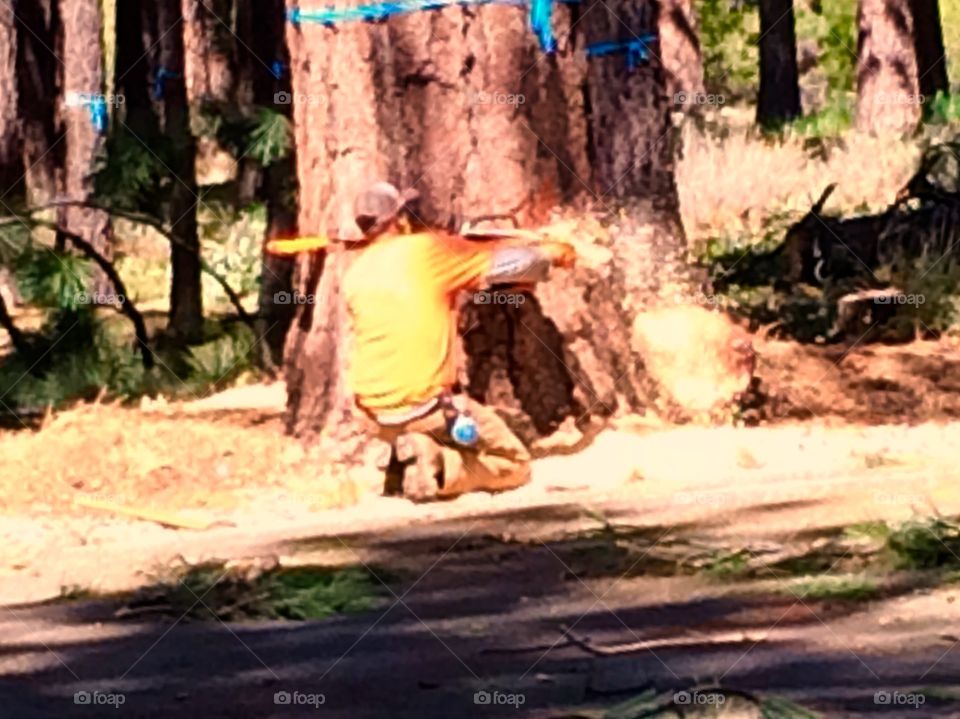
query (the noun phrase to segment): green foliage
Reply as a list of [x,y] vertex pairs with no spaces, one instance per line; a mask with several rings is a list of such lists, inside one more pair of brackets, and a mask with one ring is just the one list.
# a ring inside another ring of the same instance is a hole
[[960,567],[960,524],[953,520],[938,517],[908,522],[890,533],[886,545],[894,557],[898,568],[905,569],[927,569],[956,568]]
[[96,196],[101,204],[128,210],[145,212],[160,217],[157,206],[158,198],[166,196],[166,189],[174,179],[170,170],[173,150],[170,141],[163,137],[142,138],[135,135],[121,125],[109,134],[95,174],[95,184]]
[[924,106],[924,118],[927,123],[938,125],[943,125],[960,122],[960,95],[956,94],[947,94],[940,92],[933,98],[927,100]]
[[281,113],[272,108],[258,107],[251,112],[245,112],[215,103],[206,103],[198,111],[194,130],[198,135],[212,139],[228,150],[237,160],[248,157],[264,167],[288,156],[293,146],[292,128],[288,119]]
[[722,0],[702,0],[699,6],[700,36],[704,69],[705,86],[710,93],[722,94],[729,100],[753,97],[758,80],[758,57],[757,42],[759,35],[759,16],[755,4]]
[[256,344],[256,337],[250,328],[240,323],[236,323],[227,328],[221,335],[201,345],[189,348],[186,358],[188,373],[186,380],[187,386],[197,394],[224,388],[243,373],[252,370],[254,365],[254,355],[253,350]]
[[863,601],[875,598],[880,590],[875,580],[861,576],[841,576],[822,575],[805,578],[790,583],[786,591],[800,599],[819,600]]
[[[208,203],[200,212],[200,229],[203,258],[210,268],[226,279],[229,285],[242,296],[257,291],[261,267],[262,239],[266,223],[266,208],[260,203],[238,212],[218,203]],[[211,292],[211,300],[222,303],[225,298],[221,288],[210,278],[205,278],[205,292]]]
[[[225,621],[244,619],[282,619],[296,621],[321,619],[338,614],[362,612],[375,608],[386,590],[372,572],[363,567],[316,567],[276,568],[243,572],[225,568],[222,563],[211,562],[190,567],[173,578],[143,592],[149,602],[161,604],[173,616],[208,620],[215,617]],[[141,606],[147,602],[135,598],[131,605]],[[205,597],[202,606],[196,602],[197,595]],[[378,569],[377,576],[384,576]]]
[[831,96],[826,105],[817,111],[799,118],[790,125],[790,129],[795,133],[805,137],[818,138],[834,138],[841,135],[853,126],[855,106],[855,100],[852,95],[838,93]]
[[15,271],[17,282],[25,302],[47,308],[66,310],[76,310],[88,303],[86,289],[92,275],[92,268],[88,260],[66,253],[61,253],[42,246],[32,245],[16,258]]

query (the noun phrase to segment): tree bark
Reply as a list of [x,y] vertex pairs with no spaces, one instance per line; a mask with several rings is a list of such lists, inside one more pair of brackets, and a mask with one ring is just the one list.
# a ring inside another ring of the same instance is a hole
[[234,51],[234,39],[225,24],[229,23],[232,15],[232,0],[182,0],[182,11],[184,19],[184,32],[186,87],[187,95],[191,105],[204,102],[227,103],[233,99],[235,82]]
[[703,65],[699,35],[697,14],[692,0],[662,0],[659,16],[660,55],[666,72],[667,92],[672,99],[674,109],[681,110],[688,109],[695,105],[698,97],[704,93]]
[[0,7],[0,201],[8,203],[7,197],[11,194],[16,196],[22,193],[23,161],[17,103],[17,36],[13,6],[9,4],[5,4]]
[[179,0],[157,0],[157,27],[159,31],[160,66],[169,73],[163,86],[161,130],[170,142],[172,153],[170,169],[173,175],[168,213],[171,232],[178,241],[171,244],[172,279],[171,284],[169,328],[173,335],[185,341],[195,341],[201,337],[203,324],[200,250],[197,221],[197,191],[195,171],[196,147],[190,128],[184,68],[183,20]]
[[910,0],[914,21],[914,48],[917,56],[919,89],[927,100],[931,100],[939,93],[948,93],[950,89],[947,68],[947,63],[938,0]]
[[[288,69],[290,60],[286,45],[284,22],[285,12],[283,0],[264,0],[254,5],[252,25],[257,29],[253,34],[252,57],[248,63],[255,106],[269,108],[280,113],[292,123],[292,105],[274,102],[277,93],[291,94],[292,88]],[[263,337],[263,364],[277,366],[282,362],[284,342],[296,308],[294,304],[281,304],[274,301],[281,293],[292,294],[293,261],[288,258],[275,256],[263,250],[262,267],[258,307],[258,336]],[[297,225],[296,146],[292,145],[288,155],[273,163],[259,174],[258,194],[266,206],[267,218],[265,241],[293,233]],[[275,60],[282,69],[278,77],[272,71]]]
[[[83,202],[93,199],[94,187],[93,174],[97,158],[103,143],[102,135],[92,122],[90,102],[105,101],[103,94],[103,61],[101,38],[100,8],[98,0],[63,0],[61,10],[64,21],[63,36],[64,81],[63,86],[65,102],[62,113],[65,129],[65,143],[64,194],[71,200]],[[59,209],[59,223],[63,228],[85,240],[100,255],[110,262],[113,255],[112,228],[109,216],[105,212],[90,208],[70,206]],[[95,268],[91,291],[95,303],[115,304],[104,297],[111,292],[112,284],[102,270]]]
[[59,60],[60,30],[58,3],[53,0],[18,0],[15,6],[17,26],[17,82],[19,112],[22,119],[23,163],[26,169],[25,181],[28,202],[32,205],[42,205],[50,201],[57,192],[57,169],[63,165],[63,149],[60,142],[62,136],[56,121],[56,99],[58,95],[58,81],[61,71]]
[[759,61],[759,89],[757,111],[757,122],[762,126],[775,126],[799,117],[802,113],[799,83],[793,0],[760,0],[759,6],[760,22]]
[[910,0],[860,0],[858,11],[858,39],[857,104],[856,125],[861,131],[902,133],[912,131],[920,120],[920,92],[916,50],[914,44],[914,20]]

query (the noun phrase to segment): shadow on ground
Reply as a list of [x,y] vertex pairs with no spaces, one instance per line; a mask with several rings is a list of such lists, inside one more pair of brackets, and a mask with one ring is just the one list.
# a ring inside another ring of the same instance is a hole
[[[923,716],[957,716],[960,709],[950,698],[960,665],[950,646],[920,643],[882,651],[852,647],[831,628],[836,621],[860,618],[864,633],[884,632],[869,613],[869,603],[803,601],[779,592],[750,596],[725,591],[699,577],[645,573],[642,555],[633,572],[607,571],[585,580],[571,570],[563,542],[472,534],[462,520],[428,526],[417,539],[396,542],[385,536],[378,544],[378,566],[399,567],[382,602],[370,611],[309,622],[192,620],[173,616],[124,621],[113,616],[126,597],[9,607],[6,626],[19,631],[0,646],[0,696],[6,716],[39,718],[104,716],[169,717],[354,717],[601,717],[605,708],[650,689],[667,692],[715,682],[735,689],[783,697],[828,716],[917,715],[911,706],[877,703],[874,693],[924,691]],[[560,628],[565,625],[600,645],[661,638],[657,648],[613,656],[595,656],[563,639]],[[330,540],[307,538],[285,548],[293,557]],[[674,527],[647,527],[642,535],[654,545]],[[729,638],[690,643],[690,632]],[[517,530],[533,519],[517,512]]]

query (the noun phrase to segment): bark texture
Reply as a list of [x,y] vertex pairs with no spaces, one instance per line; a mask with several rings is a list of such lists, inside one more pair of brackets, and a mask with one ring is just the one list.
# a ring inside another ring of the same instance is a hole
[[660,53],[666,73],[667,93],[671,97],[675,109],[687,109],[695,105],[697,96],[704,93],[703,63],[699,38],[697,14],[692,0],[662,0],[659,15],[659,23]]
[[13,5],[5,4],[0,7],[0,202],[10,194],[18,194],[22,184],[23,168],[22,155],[20,150],[21,142],[17,103],[17,76],[16,72],[17,38]]
[[[252,56],[248,62],[251,77],[254,104],[259,107],[268,107],[280,113],[292,123],[292,104],[274,103],[278,92],[289,95],[292,91],[284,26],[285,10],[283,0],[264,0],[254,6],[252,24],[256,30],[253,34]],[[274,298],[292,294],[293,260],[276,256],[264,251],[258,305],[258,336],[263,337],[263,365],[278,365],[282,362],[284,342],[297,305],[277,303]],[[258,193],[266,205],[267,221],[265,241],[292,234],[297,226],[296,145],[291,145],[289,155],[273,163],[259,174],[260,182]],[[278,78],[271,66],[274,61],[280,61],[281,71]]]
[[191,103],[207,101],[225,103],[233,98],[236,76],[234,64],[234,40],[229,27],[233,13],[233,0],[182,0],[182,11],[184,19],[184,31],[186,90]]
[[162,100],[162,131],[169,141],[172,155],[170,169],[173,175],[168,211],[171,234],[177,239],[171,246],[172,276],[170,302],[169,328],[174,335],[188,342],[200,338],[203,326],[200,254],[197,221],[197,193],[195,171],[196,145],[190,128],[184,68],[183,20],[179,0],[157,0],[157,27],[159,31],[160,65],[170,73],[164,85]]
[[[85,202],[93,200],[94,187],[93,174],[97,157],[104,139],[91,120],[89,103],[103,99],[103,59],[101,48],[100,8],[98,0],[67,0],[60,5],[64,22],[63,35],[63,80],[65,103],[62,113],[65,130],[66,157],[63,187],[64,193],[70,201]],[[59,223],[64,229],[82,238],[100,255],[109,261],[113,256],[112,227],[106,212],[89,208],[72,206],[59,209]],[[112,284],[102,270],[96,268],[91,289],[95,303],[114,304],[104,296],[112,293]]]
[[910,0],[914,21],[914,46],[917,57],[919,90],[928,100],[934,98],[939,92],[948,93],[950,89],[947,68],[947,61],[938,0]]
[[914,19],[910,0],[860,0],[858,11],[858,42],[857,101],[856,124],[860,130],[876,132],[910,132],[919,123],[921,112],[920,91],[916,49],[914,45]]
[[18,0],[15,6],[17,26],[17,69],[19,110],[22,122],[23,162],[26,169],[25,181],[28,200],[31,205],[45,204],[53,198],[57,191],[57,168],[62,166],[61,134],[56,121],[56,100],[58,96],[60,28],[58,4],[52,0]]
[[766,126],[775,125],[789,121],[801,115],[801,106],[793,0],[759,0],[760,21],[759,64],[760,75],[757,112],[757,123]]

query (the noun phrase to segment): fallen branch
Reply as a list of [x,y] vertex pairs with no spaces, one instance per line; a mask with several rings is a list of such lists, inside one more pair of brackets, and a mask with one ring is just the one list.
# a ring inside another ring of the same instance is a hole
[[687,646],[702,644],[722,644],[751,642],[756,643],[766,640],[770,633],[769,631],[761,634],[751,634],[741,631],[733,631],[714,634],[699,634],[676,637],[668,637],[611,645],[596,645],[589,638],[575,634],[569,626],[561,625],[560,630],[569,643],[582,649],[596,656],[613,656],[661,648]]

